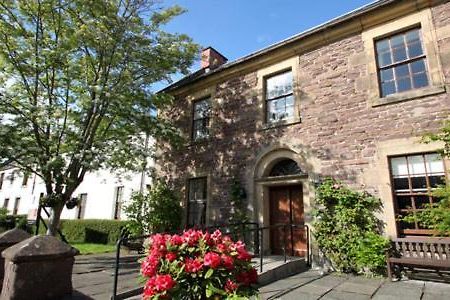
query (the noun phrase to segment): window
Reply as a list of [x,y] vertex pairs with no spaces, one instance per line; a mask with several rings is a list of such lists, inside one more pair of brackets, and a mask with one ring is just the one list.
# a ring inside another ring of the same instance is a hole
[[77,219],[83,219],[85,215],[86,205],[87,197],[87,193],[83,193],[79,195],[79,200],[77,208]]
[[122,186],[118,186],[115,188],[114,203],[114,209],[113,218],[119,220],[120,220],[121,216],[122,202],[123,195],[123,191],[124,187]]
[[23,176],[22,186],[26,186],[28,182],[29,177],[29,173],[27,172],[25,172]]
[[277,122],[283,120],[290,119],[294,117],[294,107],[293,84],[293,80],[292,71],[288,71],[278,75],[272,76],[266,79],[265,84],[266,110],[266,120],[268,123]]
[[13,173],[12,171],[8,178],[10,182],[11,186],[14,182],[16,173],[14,170]]
[[402,33],[398,34],[376,41],[375,45],[376,51],[378,70],[378,74],[380,85],[380,91],[381,97],[385,97],[389,95],[428,86],[429,84],[426,66],[426,59],[423,48],[420,28],[415,28]]
[[4,181],[4,177],[5,173],[1,173],[0,176],[0,189],[2,189],[3,181]]
[[[443,161],[439,155],[435,153],[429,153],[427,154],[419,154],[395,157],[390,158],[390,163],[395,212],[397,217],[404,216],[409,213],[414,213],[423,209],[425,204],[429,203],[433,203],[437,200],[431,194],[432,190],[441,184],[445,184],[445,170]],[[398,222],[398,228],[401,234],[427,234],[431,232],[421,227],[419,223],[411,224],[402,222]]]
[[194,178],[189,180],[188,211],[188,226],[201,226],[206,224],[206,216],[207,194],[207,180],[205,176],[200,178]]
[[8,208],[9,202],[9,198],[5,198],[3,205],[4,208]]
[[290,159],[283,159],[274,165],[274,166],[271,170],[269,175],[270,177],[275,176],[286,176],[293,175],[304,174],[296,162]]
[[18,214],[18,210],[20,202],[20,197],[16,197],[18,198],[15,198],[15,201],[13,211],[13,215],[17,215]]
[[197,140],[208,137],[209,135],[210,111],[211,111],[210,104],[210,98],[200,100],[193,102],[193,129],[192,136],[193,140]]

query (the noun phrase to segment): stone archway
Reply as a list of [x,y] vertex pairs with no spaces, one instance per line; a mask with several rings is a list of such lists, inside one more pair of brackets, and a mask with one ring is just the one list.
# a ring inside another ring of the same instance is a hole
[[[302,154],[287,147],[279,147],[267,151],[259,156],[256,163],[253,174],[253,184],[252,195],[255,220],[264,226],[273,225],[270,223],[283,222],[289,222],[296,223],[303,222],[308,225],[311,218],[311,193],[313,193],[314,184],[310,179],[311,166],[307,163]],[[273,237],[278,234],[273,232],[267,237],[267,231],[263,242],[264,250],[266,254],[277,252],[276,242]],[[278,206],[282,211],[282,205],[289,206],[288,219],[270,213]],[[297,213],[291,209],[294,202],[298,204],[299,211]],[[306,249],[294,249],[296,245],[292,245],[293,252],[306,251]]]

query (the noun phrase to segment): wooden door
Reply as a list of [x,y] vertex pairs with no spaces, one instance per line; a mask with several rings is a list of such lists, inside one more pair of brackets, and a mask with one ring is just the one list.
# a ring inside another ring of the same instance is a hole
[[[269,190],[270,212],[270,225],[283,224],[298,224],[304,222],[304,213],[302,191],[302,185],[296,185],[294,186],[271,187]],[[278,255],[283,254],[283,248],[286,243],[287,254],[290,255],[303,256],[306,252],[306,233],[304,228],[293,228],[289,226],[288,228],[278,227],[270,230],[270,238],[272,253]]]

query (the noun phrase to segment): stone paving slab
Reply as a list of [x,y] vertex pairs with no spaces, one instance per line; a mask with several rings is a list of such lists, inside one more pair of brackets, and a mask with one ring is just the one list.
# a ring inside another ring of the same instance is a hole
[[302,273],[305,278],[310,278],[303,283],[290,277],[270,284],[261,288],[261,298],[269,300],[279,299],[284,300],[296,299],[301,300],[317,299],[326,300],[365,300],[370,299],[391,300],[450,300],[450,284],[416,280],[403,280],[395,282],[391,282],[387,279],[381,278],[367,278],[359,276],[331,274],[322,276],[316,271],[309,271]]
[[342,291],[333,290],[328,293],[319,299],[330,300],[347,300],[351,299],[352,300],[367,300],[372,298],[368,295]]
[[[288,300],[363,300],[371,299],[380,300],[450,300],[450,284],[436,282],[416,280],[404,280],[392,282],[384,278],[367,278],[360,276],[329,274],[324,275],[315,270],[309,270],[260,287],[260,299],[267,300],[273,300],[277,299]],[[75,291],[73,295],[62,300],[110,300],[112,289],[114,266],[114,254],[107,254],[98,256],[81,256],[76,258],[76,262],[74,266],[73,283]],[[139,287],[138,276],[139,263],[136,263],[137,257],[128,257],[121,266],[121,270],[117,289],[121,292]],[[141,299],[140,295],[129,299],[135,300]]]

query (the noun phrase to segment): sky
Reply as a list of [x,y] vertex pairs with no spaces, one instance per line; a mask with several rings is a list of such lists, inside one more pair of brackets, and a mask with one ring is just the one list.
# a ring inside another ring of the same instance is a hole
[[[186,13],[172,20],[165,28],[170,32],[185,33],[194,39],[194,41],[204,47],[212,46],[231,61],[235,60],[265,47],[351,11],[364,5],[373,2],[373,0],[164,0],[163,6],[176,4],[187,9]],[[193,69],[198,69],[198,63]]]

